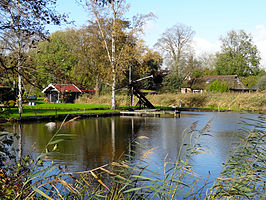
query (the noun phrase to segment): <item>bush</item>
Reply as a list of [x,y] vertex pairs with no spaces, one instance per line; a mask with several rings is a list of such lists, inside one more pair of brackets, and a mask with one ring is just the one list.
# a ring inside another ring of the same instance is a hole
[[221,82],[217,80],[213,82],[207,87],[207,91],[214,92],[227,92],[229,91],[229,87],[227,83],[225,82]]
[[262,76],[258,81],[258,85],[257,83],[258,86],[258,88],[261,92],[262,91],[266,90],[266,75]]
[[179,92],[182,84],[183,84],[183,79],[175,73],[172,73],[168,75],[163,79],[162,86],[162,91],[165,92]]
[[245,84],[246,86],[250,88],[251,87],[257,84],[259,77],[260,76],[249,76],[247,77],[242,77],[240,78],[241,82]]
[[189,107],[204,107],[202,106],[206,105],[207,97],[206,95],[198,94],[193,94],[188,96],[185,96],[188,98],[183,98],[184,100],[184,106]]
[[13,107],[14,107],[16,102],[13,100],[9,100],[8,102],[8,106]]

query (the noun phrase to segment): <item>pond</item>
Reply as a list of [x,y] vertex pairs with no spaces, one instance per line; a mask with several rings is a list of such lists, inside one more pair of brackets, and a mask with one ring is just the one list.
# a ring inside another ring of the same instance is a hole
[[[76,136],[59,144],[59,151],[66,155],[51,157],[47,157],[47,159],[67,166],[70,171],[81,171],[95,168],[102,165],[113,161],[122,160],[132,151],[142,154],[149,149],[153,149],[153,152],[146,159],[147,163],[150,163],[150,167],[157,169],[161,168],[166,159],[169,161],[175,161],[182,143],[184,130],[189,128],[193,123],[197,121],[197,129],[201,129],[207,124],[209,120],[212,120],[209,133],[211,135],[206,135],[200,138],[198,142],[204,147],[208,153],[201,154],[193,157],[191,163],[195,172],[205,179],[209,176],[210,183],[218,176],[221,171],[222,167],[234,145],[240,142],[241,131],[239,131],[243,125],[238,123],[245,118],[257,119],[259,114],[251,114],[212,112],[183,112],[180,118],[133,117],[123,116],[117,117],[95,118],[75,120],[61,127],[60,133],[69,134],[75,134]],[[23,136],[17,145],[19,153],[25,156],[30,154],[36,156],[43,150],[50,139],[60,126],[62,122],[56,122],[54,127],[47,127],[47,122],[39,123],[30,123],[14,124],[5,127],[9,132],[19,132]],[[134,145],[136,141],[141,142],[143,146]]]

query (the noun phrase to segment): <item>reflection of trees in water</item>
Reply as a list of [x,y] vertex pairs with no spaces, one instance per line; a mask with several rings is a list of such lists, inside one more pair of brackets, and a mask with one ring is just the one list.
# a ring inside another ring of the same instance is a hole
[[[65,156],[61,156],[47,157],[64,164],[69,165],[76,170],[85,170],[97,167],[100,165],[121,159],[125,159],[125,155],[129,154],[133,157],[137,156],[134,152],[138,154],[142,154],[147,150],[135,144],[136,138],[140,136],[145,136],[150,139],[136,140],[142,143],[147,149],[159,146],[161,146],[159,154],[164,154],[163,158],[167,152],[171,157],[171,154],[176,155],[177,149],[179,149],[180,137],[181,136],[176,128],[176,121],[172,122],[168,122],[168,120],[148,118],[128,117],[113,117],[111,118],[97,118],[74,121],[63,126],[59,133],[67,134],[69,133],[77,135],[71,140],[64,138],[67,140],[59,144],[59,149],[61,153],[66,154]],[[44,123],[34,123],[30,124],[23,124],[23,142],[23,156],[33,153],[31,152],[37,153],[41,152],[56,130],[50,133]],[[61,123],[57,121],[57,129]]]
[[22,125],[20,122],[18,125],[18,160],[20,161],[22,158],[23,152],[22,145],[23,137],[22,139],[23,135],[23,130]]
[[[189,128],[193,122],[199,120],[198,128],[202,128],[206,123],[214,114],[210,113],[193,116],[189,116],[183,115],[183,117],[174,119],[166,118],[123,117],[101,118],[96,118],[74,121],[63,126],[59,133],[68,134],[77,134],[72,140],[66,137],[64,142],[60,143],[58,147],[59,151],[66,155],[62,156],[47,157],[61,163],[69,165],[72,170],[85,170],[97,167],[100,165],[121,159],[125,159],[125,155],[130,154],[133,158],[143,154],[149,149],[159,147],[152,156],[154,156],[148,162],[155,158],[158,163],[164,159],[167,153],[169,159],[173,160],[176,158],[182,142],[182,133],[185,128]],[[34,154],[41,152],[56,131],[49,132],[44,123],[23,123],[21,127],[17,124],[9,127],[9,132],[15,132],[21,135],[14,145],[16,149],[20,149],[19,153],[19,157]],[[210,148],[211,150],[219,160],[224,160],[230,146],[229,143],[234,141],[234,136],[225,132],[212,133],[213,137],[205,136],[200,139],[201,144]],[[217,117],[212,126],[212,130],[229,129],[235,129],[235,123],[232,119],[235,115],[216,113]],[[135,141],[140,142],[143,146],[136,145]],[[56,127],[58,128],[62,122],[57,122]],[[144,139],[136,139],[140,136],[145,136]]]
[[[76,134],[76,136],[70,140],[64,137],[65,141],[59,144],[58,148],[64,155],[49,157],[47,159],[52,159],[64,164],[69,165],[76,170],[88,169],[120,159],[124,159],[124,154],[128,154],[129,150],[131,147],[131,143],[135,136],[135,134],[141,126],[142,120],[128,119],[120,119],[120,117],[115,117],[111,118],[97,118],[73,121],[72,123],[68,123],[61,128],[60,133],[67,134]],[[19,156],[20,158],[22,155],[22,148],[24,156],[34,153],[36,155],[41,152],[52,136],[56,131],[56,129],[51,132],[45,125],[47,123],[23,123],[22,125],[14,124],[14,131],[22,136],[17,142],[17,147],[20,147]],[[56,127],[59,128],[62,122],[57,122]]]
[[13,137],[14,139],[13,148],[15,151],[18,160],[28,155],[31,155],[36,156],[36,153],[41,152],[46,145],[47,144],[54,133],[55,132],[50,133],[52,132],[47,131],[47,127],[44,126],[44,123],[15,123],[11,125],[13,126],[6,126],[5,129],[17,137]]
[[128,149],[133,139],[132,133],[132,129],[136,132],[140,126],[136,123],[132,126],[131,119],[124,120],[118,117],[112,118],[102,118],[91,120],[82,120],[82,126],[78,132],[82,133],[82,137],[78,138],[82,147],[82,153],[80,159],[84,168],[87,169],[96,167],[102,164],[108,163],[120,159],[124,159],[124,155],[129,153]]

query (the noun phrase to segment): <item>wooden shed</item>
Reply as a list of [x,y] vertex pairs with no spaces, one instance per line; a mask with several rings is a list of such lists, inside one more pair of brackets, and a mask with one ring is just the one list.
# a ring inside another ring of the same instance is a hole
[[78,87],[73,84],[50,84],[41,92],[44,93],[45,93],[51,103],[58,103],[62,102],[67,103],[73,103],[75,99],[79,98],[78,97],[82,92]]

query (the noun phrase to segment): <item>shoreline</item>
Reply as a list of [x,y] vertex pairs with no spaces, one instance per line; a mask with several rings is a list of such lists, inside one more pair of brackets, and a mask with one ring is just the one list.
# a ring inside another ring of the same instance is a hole
[[[162,108],[151,110],[139,110],[129,111],[123,110],[111,112],[101,112],[85,113],[81,113],[59,114],[51,115],[29,116],[23,116],[20,118],[10,118],[8,119],[0,118],[0,123],[11,122],[20,122],[39,121],[60,120],[61,120],[77,117],[84,119],[85,118],[104,117],[121,116],[125,115],[138,116],[155,116],[160,117],[160,115],[165,114],[175,114],[175,112],[179,114],[182,112],[236,112],[238,111],[230,110],[222,110],[218,109],[202,108],[181,107],[173,108],[169,107],[167,108]],[[249,111],[243,111],[246,112],[256,113],[257,112]],[[141,115],[144,113],[149,113],[149,115]]]
[[[50,115],[32,116],[23,116],[20,118],[13,118],[5,120],[5,122],[17,122],[42,121],[57,120],[61,120],[77,117],[82,118],[103,117],[120,116],[120,112],[112,112],[100,113],[94,112],[96,113],[80,113],[72,114],[74,113],[68,114],[64,114]],[[1,120],[0,122],[1,124]]]

